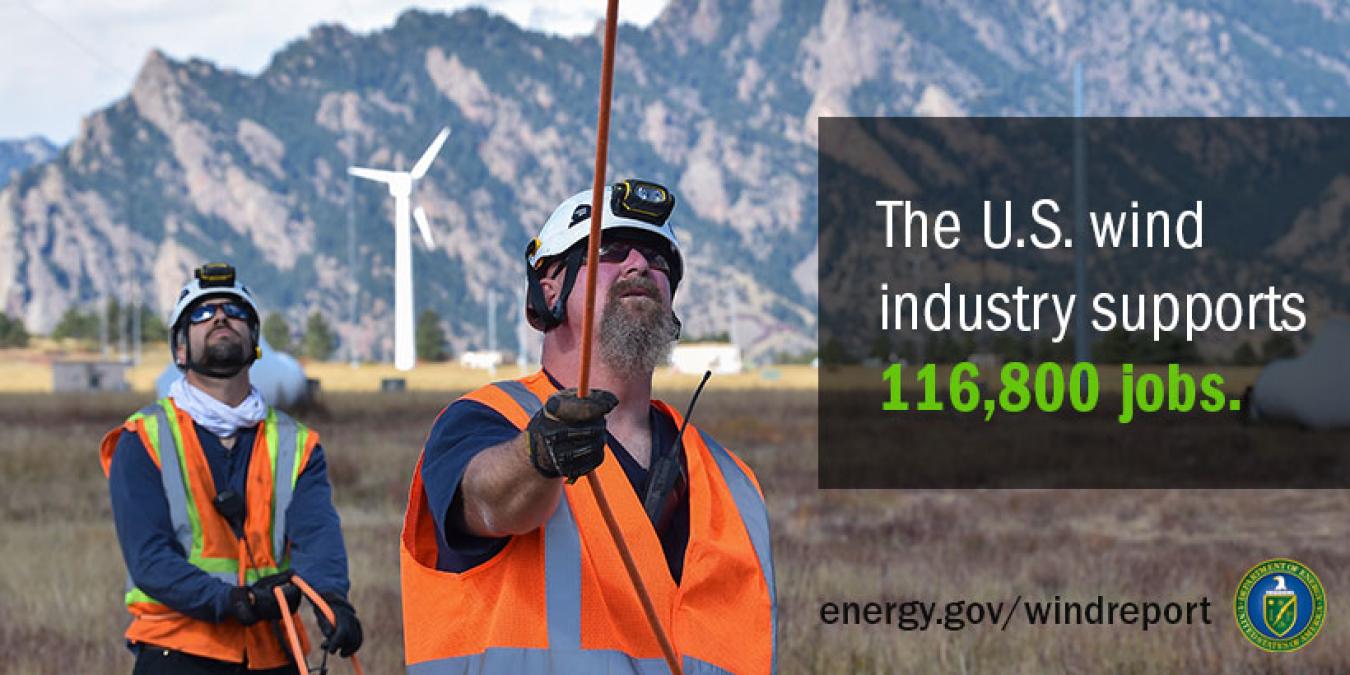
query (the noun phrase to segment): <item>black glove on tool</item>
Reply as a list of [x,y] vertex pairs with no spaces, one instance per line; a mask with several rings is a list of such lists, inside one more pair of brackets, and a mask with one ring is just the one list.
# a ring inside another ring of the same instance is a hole
[[301,590],[295,585],[290,582],[294,572],[288,571],[262,577],[248,587],[253,598],[253,609],[261,620],[278,620],[282,618],[282,609],[279,605],[274,594],[275,587],[281,587],[288,606],[287,613],[293,613],[299,606],[302,596]]
[[349,657],[359,649],[363,641],[363,632],[354,608],[343,596],[333,593],[321,594],[333,612],[335,625],[329,622],[316,605],[314,609],[317,623],[326,639],[319,647],[330,653],[337,653],[343,657]]
[[229,604],[227,610],[228,615],[238,620],[241,625],[248,626],[258,623],[261,619],[255,609],[249,587],[235,586],[230,589],[229,598]]
[[231,588],[229,598],[228,615],[234,617],[244,626],[249,626],[264,620],[277,620],[281,618],[281,612],[273,592],[274,587],[282,586],[288,604],[292,612],[299,606],[301,595],[300,589],[289,582],[294,572],[288,571],[259,578],[253,585]]
[[535,414],[526,428],[530,458],[537,471],[547,478],[565,477],[573,481],[595,469],[603,461],[606,436],[605,416],[619,403],[616,396],[604,390],[591,389],[585,398],[578,397],[576,389],[566,389],[550,396],[541,410]]

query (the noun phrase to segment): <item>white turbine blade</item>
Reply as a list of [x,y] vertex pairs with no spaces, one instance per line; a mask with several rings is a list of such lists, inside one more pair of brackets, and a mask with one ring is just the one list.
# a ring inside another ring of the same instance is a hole
[[443,144],[450,134],[450,127],[446,126],[440,132],[411,170],[411,175],[414,180],[422,178],[439,152]]
[[388,183],[392,181],[398,172],[372,169],[361,167],[348,167],[348,173],[355,176],[365,178],[371,180]]
[[434,248],[434,244],[431,236],[429,222],[425,210],[419,205],[413,212],[414,218],[427,248]]

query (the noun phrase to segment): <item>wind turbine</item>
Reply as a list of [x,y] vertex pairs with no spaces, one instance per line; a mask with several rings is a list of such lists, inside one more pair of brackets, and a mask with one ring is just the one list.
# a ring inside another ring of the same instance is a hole
[[410,370],[415,364],[412,271],[410,223],[410,212],[428,249],[434,247],[425,210],[419,204],[415,210],[410,210],[410,198],[413,182],[423,177],[450,133],[450,128],[445,126],[409,172],[380,170],[361,167],[349,167],[348,173],[361,178],[386,183],[395,201],[395,367],[399,370]]

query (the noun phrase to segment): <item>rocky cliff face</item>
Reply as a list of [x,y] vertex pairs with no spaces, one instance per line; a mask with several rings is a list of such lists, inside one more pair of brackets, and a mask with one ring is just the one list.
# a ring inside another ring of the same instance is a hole
[[[488,294],[498,292],[498,325],[514,326],[519,316],[524,246],[557,202],[590,184],[600,51],[597,35],[567,40],[531,33],[477,9],[448,16],[409,11],[388,31],[362,36],[324,25],[287,47],[256,77],[151,53],[127,97],[92,115],[62,156],[31,166],[0,192],[0,308],[48,331],[67,308],[109,293],[150,302],[165,312],[192,267],[211,259],[233,260],[267,310],[281,310],[295,326],[308,311],[323,310],[358,355],[380,359],[391,352],[393,272],[392,202],[383,187],[347,178],[348,165],[409,168],[444,123],[455,131],[413,198],[431,214],[436,247],[414,246],[416,305],[443,316],[456,349],[485,345]],[[640,176],[669,185],[681,200],[675,218],[690,268],[676,303],[689,336],[726,331],[736,306],[737,331],[757,355],[811,349],[816,329],[816,120],[823,115],[1061,115],[1070,112],[1069,63],[1084,63],[1089,115],[1343,115],[1350,110],[1350,8],[1331,1],[1294,3],[1271,23],[1258,7],[1215,9],[1208,3],[1075,3],[1066,1],[873,3],[857,0],[676,0],[647,28],[620,31],[611,135],[610,178]],[[1325,233],[1297,226],[1274,244],[1273,254],[1293,257]],[[510,349],[515,331],[502,329],[501,345]]]
[[55,155],[58,148],[42,137],[31,137],[26,139],[14,140],[0,140],[0,187],[6,185],[10,180],[12,176],[35,164],[47,161]]

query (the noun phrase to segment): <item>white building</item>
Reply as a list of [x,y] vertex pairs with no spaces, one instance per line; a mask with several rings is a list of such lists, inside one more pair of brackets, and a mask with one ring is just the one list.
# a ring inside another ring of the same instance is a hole
[[117,391],[125,391],[129,388],[125,376],[129,364],[124,362],[108,361],[60,361],[52,363],[53,391],[58,393],[69,392]]
[[494,370],[504,362],[504,353],[496,350],[486,351],[467,351],[462,353],[459,359],[459,363],[461,367],[476,369]]
[[693,343],[674,346],[671,356],[672,367],[679,373],[692,374],[701,374],[709,369],[715,374],[737,374],[743,369],[740,351],[736,345],[728,343]]

